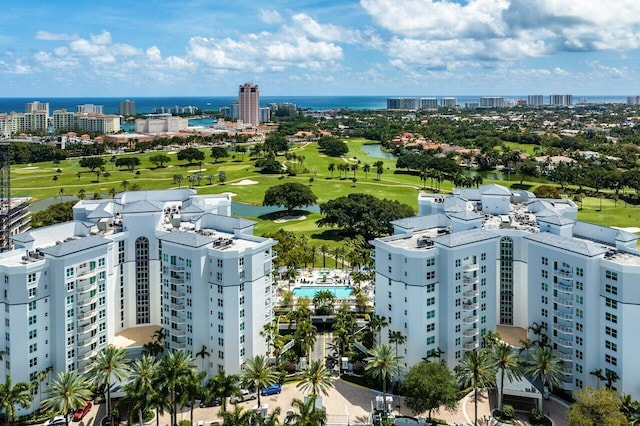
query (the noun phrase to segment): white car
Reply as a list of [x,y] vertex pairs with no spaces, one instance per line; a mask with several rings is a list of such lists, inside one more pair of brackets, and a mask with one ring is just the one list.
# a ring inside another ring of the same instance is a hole
[[44,426],[51,426],[64,425],[65,423],[65,416],[63,415],[58,415],[51,419],[47,420],[44,424]]

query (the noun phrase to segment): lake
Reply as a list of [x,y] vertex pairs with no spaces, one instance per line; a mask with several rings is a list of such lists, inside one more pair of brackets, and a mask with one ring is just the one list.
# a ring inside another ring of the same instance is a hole
[[373,158],[377,158],[394,160],[398,158],[395,155],[383,150],[380,144],[364,144],[361,149],[366,153],[368,157]]

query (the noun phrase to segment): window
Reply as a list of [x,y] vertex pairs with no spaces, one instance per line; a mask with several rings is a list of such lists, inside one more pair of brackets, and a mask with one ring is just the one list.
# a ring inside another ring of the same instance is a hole
[[617,338],[617,329],[616,329],[606,326],[605,329],[605,333],[610,336],[614,338]]
[[612,356],[608,354],[605,354],[605,362],[615,366],[617,365],[617,358]]
[[28,303],[28,311],[32,311],[36,309],[37,305],[37,301],[32,301]]
[[242,335],[240,337],[240,344],[244,344],[245,342],[245,337],[246,336]]
[[607,312],[606,311],[605,316],[606,321],[612,322],[613,323],[617,323],[617,315]]
[[74,276],[74,268],[72,267],[68,267],[70,268],[66,268],[66,277],[70,277]]
[[220,337],[218,339],[218,345],[220,346],[224,346],[224,339]]
[[74,295],[70,295],[66,297],[66,304],[68,305],[73,304],[74,300]]
[[37,343],[34,343],[29,345],[29,353],[32,353],[37,351]]
[[578,295],[574,296],[576,297],[576,303],[580,305],[584,304],[583,303],[583,296]]
[[435,290],[435,284],[431,283],[433,284],[428,284],[426,287],[426,289],[427,293],[434,292]]
[[74,282],[70,282],[66,284],[67,288],[67,292],[73,291],[74,289]]
[[427,311],[426,319],[430,319],[435,317],[435,310],[430,310],[432,311]]
[[98,261],[98,266],[101,267],[105,266],[105,258],[99,258]]
[[458,323],[455,327],[455,331],[456,333],[460,332],[461,329],[461,325],[459,324]]
[[242,322],[240,324],[240,329],[242,332],[245,328],[245,324],[246,323]]
[[37,316],[33,315],[34,316],[29,316],[28,321],[29,325],[33,325],[36,324],[37,320]]
[[426,265],[427,267],[432,266],[436,265],[435,264],[435,258],[430,258],[426,260]]
[[29,339],[33,339],[37,337],[37,330],[35,329],[29,331]]
[[544,265],[548,265],[548,258],[546,257],[542,257],[542,264]]
[[66,312],[66,318],[73,318],[74,314],[74,310],[72,309],[68,309]]
[[72,322],[68,323],[67,322],[66,328],[67,332],[72,332],[74,329],[74,323]]
[[582,319],[583,317],[583,310],[581,309],[577,309],[576,308],[575,313],[576,318],[578,318]]
[[435,323],[429,323],[428,325],[427,323],[426,330],[427,332],[431,332],[435,330]]
[[612,281],[616,281],[618,280],[617,273],[612,271],[606,270],[605,275],[606,278],[612,280]]
[[606,298],[605,301],[606,306],[613,309],[617,309],[617,301],[614,300],[609,298]]
[[546,318],[547,316],[548,318],[548,310],[543,308],[542,310],[541,308],[541,315]]
[[37,294],[37,287],[33,287],[28,289],[28,297],[31,298],[36,296]]
[[461,313],[462,312],[458,311],[456,312],[455,313],[455,319],[458,320],[461,318]]
[[245,349],[246,348],[241,348],[240,351],[240,356],[243,357],[244,357],[246,352]]
[[219,298],[217,300],[217,304],[219,307],[223,307],[224,306],[223,303],[223,299]]
[[583,324],[578,322],[577,324],[576,322],[576,331],[582,332],[583,330]]
[[460,346],[461,341],[461,337],[460,339],[459,337],[455,339],[455,346]]
[[582,360],[583,358],[583,352],[579,350],[576,350],[575,353],[576,359]]
[[486,265],[482,265],[480,271],[482,274],[486,273],[486,267],[487,269]]
[[605,291],[613,295],[617,295],[618,294],[618,290],[616,286],[613,286],[609,284],[606,284],[605,287]]
[[461,265],[461,259],[456,259],[455,262],[455,267],[460,267]]
[[543,271],[542,269],[541,274],[543,278],[548,278],[548,271],[544,270]]
[[605,343],[605,347],[610,350],[614,352],[618,351],[617,350],[617,344],[612,342],[608,340],[606,340]]
[[461,293],[461,287],[460,285],[456,285],[455,288],[455,293],[457,294]]
[[244,296],[241,296],[239,302],[240,305],[243,305],[245,301],[245,300]]
[[427,306],[430,306],[435,304],[435,297],[431,297],[427,299]]
[[219,281],[223,281],[223,273],[221,272],[217,272],[216,277],[218,282]]
[[30,367],[35,367],[37,364],[37,357],[36,357],[29,359],[29,363]]
[[576,339],[576,344],[580,346],[583,346],[583,338],[578,336],[576,336],[575,341]]
[[426,341],[426,345],[431,345],[435,343],[435,337],[433,336],[429,336],[431,337],[427,337]]
[[584,284],[582,282],[578,281],[576,283],[576,290],[583,291],[584,287]]
[[479,297],[483,298],[486,298],[486,292],[484,289],[482,292],[481,290],[481,296]]
[[102,345],[106,343],[106,336],[103,335],[99,337],[99,344]]
[[542,291],[548,291],[548,284],[546,283],[542,283],[541,286]]
[[584,276],[584,272],[582,268],[576,267],[575,272],[576,270],[576,275],[581,277]]
[[455,280],[458,281],[461,279],[461,274],[460,272],[456,272],[455,275]]
[[219,324],[218,327],[218,332],[220,333],[224,333],[224,326],[221,324]]
[[484,261],[486,260],[486,253],[481,253],[481,260]]
[[390,290],[388,293],[388,298],[392,298],[392,293]]

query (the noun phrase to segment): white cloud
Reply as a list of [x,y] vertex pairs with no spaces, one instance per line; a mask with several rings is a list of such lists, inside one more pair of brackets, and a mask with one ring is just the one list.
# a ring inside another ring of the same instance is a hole
[[359,41],[361,37],[358,31],[347,29],[331,24],[322,24],[305,14],[301,13],[292,16],[293,27],[292,30],[296,32],[301,32],[313,39],[325,41],[334,41],[339,42],[354,43]]
[[259,18],[263,23],[270,24],[280,24],[284,22],[283,18],[278,11],[274,10],[259,9]]
[[566,76],[571,75],[567,71],[559,67],[557,67],[553,69],[554,74],[562,76]]
[[80,37],[76,34],[58,33],[54,33],[40,30],[36,33],[35,38],[39,40],[56,41],[72,41]]

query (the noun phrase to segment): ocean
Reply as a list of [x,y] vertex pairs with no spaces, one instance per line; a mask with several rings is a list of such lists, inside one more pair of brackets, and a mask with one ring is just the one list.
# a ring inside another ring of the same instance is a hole
[[[288,102],[296,104],[299,108],[315,110],[344,109],[360,110],[369,109],[386,109],[386,99],[395,96],[260,96],[260,106],[266,106],[270,103],[279,103]],[[77,105],[90,104],[103,105],[105,114],[117,114],[119,110],[119,102],[127,98],[112,98],[80,97],[56,98],[48,98],[0,98],[0,113],[17,112],[24,112],[26,103],[36,100],[50,103],[50,113],[57,109],[64,109],[75,111]],[[204,111],[209,110],[217,111],[221,107],[228,106],[238,99],[234,96],[227,97],[132,97],[128,99],[136,101],[136,113],[150,113],[157,107],[177,107],[194,106]],[[626,103],[626,96],[611,95],[605,96],[573,95],[574,103],[584,99],[593,103]],[[481,95],[465,95],[463,96],[455,96],[459,105],[463,105],[468,102],[479,102]],[[527,95],[519,96],[502,96],[506,99],[526,99]],[[434,96],[439,99],[447,95],[440,96],[434,95],[417,95],[412,97],[423,97]]]

